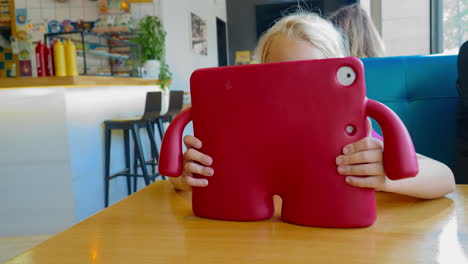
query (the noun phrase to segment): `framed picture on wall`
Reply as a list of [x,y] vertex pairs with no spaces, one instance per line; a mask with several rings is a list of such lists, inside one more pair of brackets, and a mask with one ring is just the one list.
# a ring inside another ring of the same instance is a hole
[[206,56],[208,53],[207,32],[207,25],[206,20],[204,20],[198,16],[192,13],[191,12],[191,16],[192,40],[192,51],[197,54],[204,55]]

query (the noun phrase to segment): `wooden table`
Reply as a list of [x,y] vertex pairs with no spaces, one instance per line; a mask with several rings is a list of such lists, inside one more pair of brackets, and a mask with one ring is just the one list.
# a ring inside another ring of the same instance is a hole
[[457,264],[468,263],[468,186],[457,186],[456,192],[444,198],[429,201],[383,193],[378,193],[378,220],[372,227],[359,229],[325,229],[298,226],[282,222],[277,213],[273,219],[267,221],[243,223],[209,220],[196,217],[191,213],[190,195],[185,192],[175,192],[167,181],[159,181],[105,210],[93,216],[13,259],[6,263],[139,263],[313,263],[444,263]]

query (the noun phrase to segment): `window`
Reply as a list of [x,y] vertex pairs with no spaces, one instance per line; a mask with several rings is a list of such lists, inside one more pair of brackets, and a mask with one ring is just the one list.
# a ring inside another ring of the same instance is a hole
[[441,50],[443,53],[454,54],[458,54],[458,49],[464,42],[468,40],[468,2],[465,0],[443,0],[442,7],[442,45]]

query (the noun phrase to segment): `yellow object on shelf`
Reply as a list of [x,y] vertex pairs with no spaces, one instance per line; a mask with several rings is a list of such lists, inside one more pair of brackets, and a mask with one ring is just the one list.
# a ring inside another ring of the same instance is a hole
[[69,40],[65,42],[65,53],[67,76],[76,76],[78,75],[77,62],[77,56],[76,47],[72,41],[70,40]]
[[55,70],[56,76],[67,76],[66,64],[65,55],[65,50],[64,46],[60,40],[57,40],[54,45],[54,56]]
[[236,65],[241,65],[250,64],[252,63],[252,59],[251,52],[249,51],[236,51],[235,53],[236,57],[235,62]]

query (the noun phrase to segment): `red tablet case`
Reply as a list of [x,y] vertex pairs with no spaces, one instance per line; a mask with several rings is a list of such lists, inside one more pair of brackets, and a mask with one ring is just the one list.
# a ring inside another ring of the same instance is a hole
[[[363,65],[358,58],[345,58],[263,64],[202,69],[193,72],[191,79],[192,107],[180,113],[170,125],[164,137],[161,150],[159,170],[162,175],[179,176],[182,172],[182,132],[187,123],[193,119],[194,135],[203,142],[202,152],[213,158],[214,175],[207,178],[210,184],[206,187],[193,189],[193,213],[198,216],[215,219],[241,221],[263,220],[272,217],[274,209],[272,195],[281,195],[283,201],[281,216],[284,221],[302,225],[322,227],[363,227],[371,225],[377,219],[374,189],[353,187],[345,183],[345,176],[337,174],[336,157],[342,153],[342,147],[366,137],[367,117],[375,119],[381,126],[384,138],[384,165],[388,177],[393,180],[416,176],[418,169],[416,154],[409,134],[400,119],[387,107],[366,97]],[[345,76],[350,77],[355,73],[355,80],[348,87],[338,80],[338,71],[343,67],[350,67],[352,72],[345,72]]]

